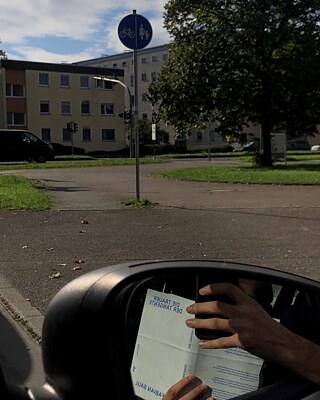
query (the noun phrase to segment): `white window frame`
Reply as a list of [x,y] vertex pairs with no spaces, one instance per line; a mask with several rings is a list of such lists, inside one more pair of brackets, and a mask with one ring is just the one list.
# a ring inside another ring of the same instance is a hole
[[[41,139],[46,142],[51,142],[51,128],[47,127],[42,127],[44,128],[40,128],[41,135]],[[48,130],[49,132],[48,131],[49,135],[49,139],[45,139],[43,136],[44,130]]]
[[[114,103],[101,103],[100,106],[100,114],[103,116],[114,116],[115,114],[115,110]],[[110,107],[112,112],[108,112],[108,108]]]
[[[70,75],[68,74],[60,74],[60,87],[63,88],[70,88]],[[65,84],[62,82],[63,78],[66,78],[67,80],[67,84]]]
[[[89,75],[81,75],[79,79],[80,81],[80,88],[83,89],[89,89],[90,87],[90,80]],[[85,79],[87,83],[88,84],[84,85],[81,83],[83,83],[82,80]]]
[[[91,104],[89,100],[84,100],[82,101],[81,102],[80,109],[81,115],[91,115]],[[88,106],[89,110],[88,112],[83,112],[83,108],[81,108],[85,105]]]
[[[23,84],[19,84],[7,83],[6,86],[6,97],[24,98],[25,96],[25,86]],[[17,86],[22,87],[22,90],[23,94],[18,96],[14,95],[14,87]],[[9,88],[10,94],[8,94],[8,86]]]
[[[7,125],[10,126],[25,126],[26,124],[26,115],[25,113],[7,112]],[[16,120],[15,115],[19,115],[23,115],[23,123],[17,123]],[[9,119],[9,114],[12,117],[10,118]],[[11,122],[9,121],[10,119],[11,121]]]
[[[50,77],[48,72],[39,72],[38,77],[38,85],[42,87],[49,87],[50,85]],[[41,77],[45,77],[46,76],[47,80],[46,78],[46,83],[42,83],[41,81]]]
[[[101,138],[103,142],[115,142],[116,140],[116,132],[114,128],[102,128],[101,131]],[[104,131],[108,131],[113,132],[114,138],[112,139],[104,139],[103,137],[103,133]]]
[[[51,105],[49,100],[40,100],[39,107],[39,111],[41,115],[49,115],[51,112]],[[46,105],[48,106],[48,111],[41,111],[41,106],[43,106]]]
[[[72,114],[71,107],[71,101],[66,100],[62,100],[60,106],[61,115],[70,115]],[[66,106],[68,103],[69,107],[69,111],[64,112],[63,110],[63,106]]]

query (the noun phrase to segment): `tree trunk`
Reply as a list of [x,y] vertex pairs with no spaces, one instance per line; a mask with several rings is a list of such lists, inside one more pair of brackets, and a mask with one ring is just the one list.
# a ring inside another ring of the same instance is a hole
[[263,122],[261,128],[263,152],[262,150],[261,164],[259,165],[266,167],[272,166],[272,162],[271,141],[271,128],[269,122]]

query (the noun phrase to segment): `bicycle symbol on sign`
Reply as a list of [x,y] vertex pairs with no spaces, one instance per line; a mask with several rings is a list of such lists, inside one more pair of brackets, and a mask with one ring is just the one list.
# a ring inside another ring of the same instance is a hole
[[135,38],[135,32],[129,27],[130,28],[125,28],[125,27],[120,31],[119,35],[121,39],[122,37],[122,39],[126,37],[127,36],[132,39]]

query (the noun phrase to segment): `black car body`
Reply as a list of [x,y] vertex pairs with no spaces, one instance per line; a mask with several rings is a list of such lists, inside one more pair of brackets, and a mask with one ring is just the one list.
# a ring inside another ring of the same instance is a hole
[[30,132],[25,130],[7,129],[0,129],[0,161],[28,161],[45,162],[48,160],[53,160],[55,156],[54,150],[51,145],[46,143]]

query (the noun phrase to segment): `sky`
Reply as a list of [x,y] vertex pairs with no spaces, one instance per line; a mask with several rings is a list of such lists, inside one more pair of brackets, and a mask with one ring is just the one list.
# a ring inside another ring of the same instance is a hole
[[135,9],[137,13],[147,18],[151,24],[153,31],[153,37],[148,47],[162,45],[169,42],[169,37],[163,26],[163,19],[164,5],[168,0],[138,0],[132,1],[124,0],[0,0],[0,48],[5,51],[9,59],[55,63],[70,63],[100,57],[104,55],[113,55],[129,50],[119,41],[117,29],[122,18],[129,14]]

